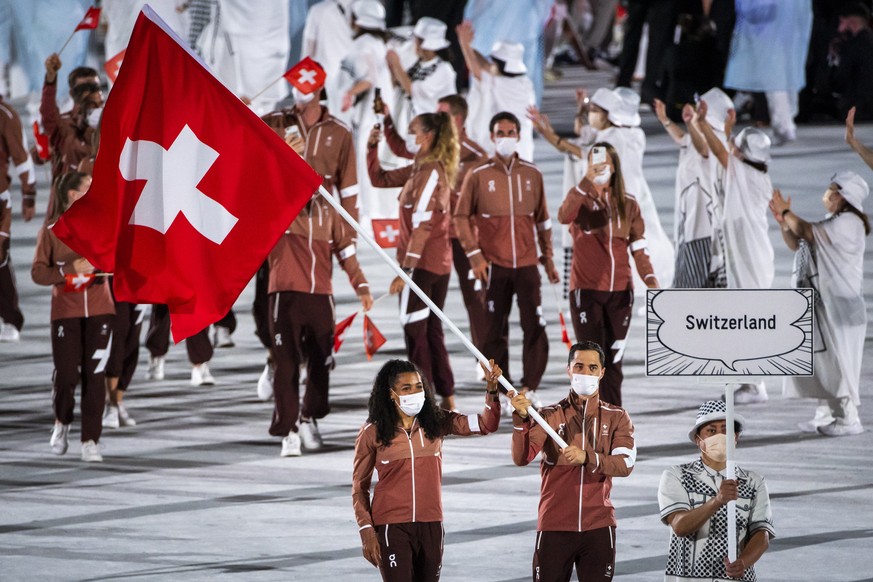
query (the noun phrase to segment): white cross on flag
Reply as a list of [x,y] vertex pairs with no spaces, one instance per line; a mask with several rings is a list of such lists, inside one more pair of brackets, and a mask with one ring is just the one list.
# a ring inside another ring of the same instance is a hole
[[371,221],[374,237],[377,243],[381,248],[396,248],[398,244],[400,233],[400,228],[399,219],[372,219]]
[[214,77],[147,5],[136,22],[122,67],[103,112],[100,147],[89,192],[66,211],[53,228],[58,237],[102,271],[114,273],[114,291],[118,301],[169,305],[174,341],[182,341],[224,316],[285,230],[319,186],[322,180],[291,148]]
[[92,6],[88,10],[83,18],[77,26],[74,31],[95,29],[99,24],[101,9]]
[[326,73],[321,66],[310,58],[306,57],[286,72],[283,76],[292,86],[305,95],[312,93],[319,90],[323,87],[326,77]]
[[65,286],[64,291],[66,292],[83,293],[95,279],[95,274],[91,273],[87,274],[83,273],[77,274],[65,274]]

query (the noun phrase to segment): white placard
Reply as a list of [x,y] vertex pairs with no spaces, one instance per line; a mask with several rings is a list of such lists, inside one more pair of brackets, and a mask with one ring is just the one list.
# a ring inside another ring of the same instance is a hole
[[813,289],[780,289],[758,290],[736,289],[667,289],[647,291],[647,350],[646,373],[651,376],[810,376],[813,372]]

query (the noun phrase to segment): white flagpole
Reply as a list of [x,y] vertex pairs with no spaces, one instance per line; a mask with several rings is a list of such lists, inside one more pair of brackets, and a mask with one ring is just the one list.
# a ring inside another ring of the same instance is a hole
[[[392,269],[447,327],[452,332],[461,340],[464,345],[483,365],[488,366],[489,361],[443,312],[413,281],[394,260],[376,242],[361,226],[332,196],[323,186],[319,186],[319,192],[325,199],[355,230],[359,235]],[[567,447],[568,445],[531,405],[526,411],[562,449]],[[505,377],[501,376],[499,381],[506,390],[508,397],[518,392]]]
[[[725,384],[725,391],[726,413],[726,437],[727,441],[726,454],[726,472],[725,479],[736,480],[735,447],[734,403],[734,394],[735,390],[733,384]],[[737,557],[736,509],[736,501],[728,501],[727,508],[727,525],[728,559],[731,563],[736,561]]]

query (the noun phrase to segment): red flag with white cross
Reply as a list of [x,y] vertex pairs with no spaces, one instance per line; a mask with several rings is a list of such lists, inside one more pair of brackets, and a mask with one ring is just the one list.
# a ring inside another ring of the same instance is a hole
[[378,245],[383,248],[396,248],[399,242],[400,230],[400,226],[399,219],[372,219],[371,222],[374,238]]
[[368,360],[372,360],[373,356],[387,341],[383,334],[378,330],[369,317],[365,314],[363,322],[364,343],[366,356]]
[[323,87],[326,77],[326,73],[321,66],[310,58],[306,57],[286,72],[283,76],[292,86],[305,95],[312,93],[319,90]]
[[41,160],[48,160],[50,156],[49,137],[41,129],[38,121],[34,121],[32,126],[37,154]]
[[76,274],[65,274],[65,286],[64,291],[66,292],[83,293],[95,279],[95,274],[91,273],[80,273]]
[[124,58],[125,62],[105,106],[101,124],[101,141],[90,190],[65,212],[53,228],[57,236],[101,271],[113,272],[116,300],[139,304],[168,304],[174,341],[178,342],[224,317],[283,233],[323,181],[291,148],[213,76],[177,35],[147,5],[138,17]]
[[344,340],[345,334],[359,312],[355,312],[355,313],[336,324],[334,334],[334,353],[338,352]]
[[104,69],[110,82],[115,83],[123,61],[126,49],[120,52],[105,62]]
[[88,10],[83,18],[74,30],[74,31],[95,29],[99,24],[101,9],[92,6]]

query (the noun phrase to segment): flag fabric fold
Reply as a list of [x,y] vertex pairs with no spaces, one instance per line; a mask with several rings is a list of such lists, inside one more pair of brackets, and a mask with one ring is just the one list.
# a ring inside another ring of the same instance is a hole
[[125,50],[123,50],[105,62],[104,69],[110,82],[115,83],[123,61],[125,53]]
[[74,31],[96,29],[99,25],[101,9],[91,6],[87,11],[83,18],[76,27]]
[[41,160],[47,160],[50,158],[49,139],[48,135],[43,132],[40,128],[40,125],[38,121],[33,121],[33,132],[37,154]]
[[383,248],[396,248],[399,242],[400,228],[399,219],[372,219],[371,224],[373,231],[373,236],[378,245]]
[[566,325],[564,316],[563,312],[559,310],[559,318],[561,329],[562,337],[562,341],[567,347],[569,350],[573,344],[569,336],[568,330]]
[[359,312],[355,312],[355,313],[336,324],[334,334],[334,346],[333,350],[337,354],[344,340],[344,336]]
[[372,360],[373,355],[385,344],[387,340],[384,336],[373,323],[371,319],[365,314],[363,322],[363,332],[365,351],[368,360]]
[[177,343],[224,317],[285,230],[322,182],[321,178],[263,122],[213,76],[177,35],[146,5],[138,17],[116,81],[106,103],[101,122],[101,138],[90,191],[70,207],[52,228],[60,239],[102,271],[114,273],[114,289],[117,300],[141,304],[168,304],[173,337]]

